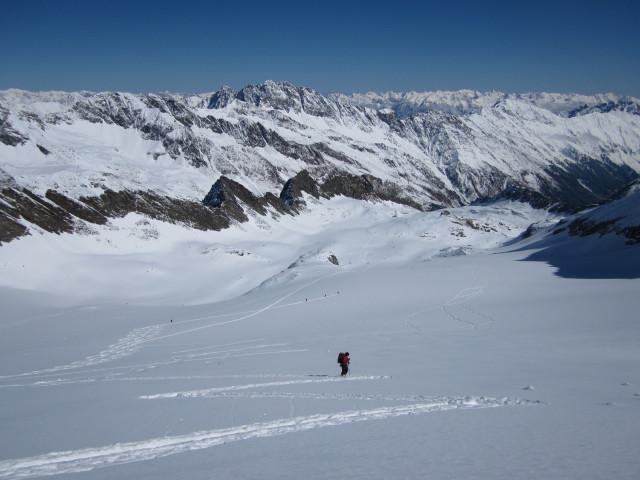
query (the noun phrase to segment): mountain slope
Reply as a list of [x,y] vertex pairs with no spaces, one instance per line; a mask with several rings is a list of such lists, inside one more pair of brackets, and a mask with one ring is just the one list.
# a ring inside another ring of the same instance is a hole
[[533,252],[525,259],[531,261],[544,262],[556,268],[559,276],[574,278],[617,278],[636,279],[640,277],[640,181],[635,181],[602,204],[563,218],[555,225],[533,223],[520,237],[508,243],[520,250]]

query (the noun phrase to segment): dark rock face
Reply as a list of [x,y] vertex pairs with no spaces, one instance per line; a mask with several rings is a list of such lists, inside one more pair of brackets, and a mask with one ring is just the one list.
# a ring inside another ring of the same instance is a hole
[[[516,184],[512,184],[506,186],[499,194],[493,197],[480,199],[476,204],[489,203],[505,199],[508,200],[518,201],[529,204],[536,208],[545,209],[552,207],[555,203],[545,196],[522,185]],[[564,205],[558,205],[555,207],[557,211],[565,211],[568,207]]]
[[411,199],[404,196],[402,190],[396,185],[389,182],[385,182],[378,178],[371,175],[354,175],[335,172],[327,176],[322,184],[318,184],[310,175],[308,171],[304,170],[293,178],[287,181],[280,195],[280,199],[288,206],[295,210],[304,206],[303,193],[307,193],[315,198],[329,198],[340,195],[360,200],[386,200],[411,207],[417,210],[422,210],[421,205]]
[[[615,194],[596,205],[591,205],[587,211],[577,212],[576,216],[561,220],[553,231],[554,235],[565,232],[570,236],[585,237],[595,235],[600,237],[611,234],[627,238],[626,245],[634,245],[640,243],[640,225],[629,225],[629,221],[621,222],[627,219],[627,215],[619,213],[627,211],[631,212],[638,208],[640,181],[635,180]],[[612,206],[616,207],[607,215],[600,214],[596,216],[592,216],[592,212],[599,212]],[[620,209],[620,202],[624,202],[627,207]]]
[[221,207],[223,203],[227,197],[225,193],[224,182],[221,178],[214,184],[209,192],[205,197],[203,201],[203,204],[208,207]]
[[84,197],[80,199],[81,202],[111,218],[125,216],[130,213],[138,213],[154,219],[170,223],[176,223],[201,230],[220,230],[226,228],[230,225],[229,218],[220,212],[207,208],[199,202],[171,198],[159,195],[151,191],[126,191],[116,192],[108,190],[98,197]]
[[248,216],[242,206],[243,204],[249,209],[263,216],[267,215],[269,208],[283,214],[286,211],[284,206],[274,194],[269,193],[261,198],[257,197],[242,185],[224,176],[222,176],[219,180],[215,182],[210,191],[205,197],[202,202],[204,206],[218,209],[230,218],[239,222],[245,222],[249,220]]
[[17,238],[24,236],[28,234],[28,229],[23,225],[14,219],[14,217],[9,215],[0,206],[0,244],[7,243]]
[[[617,165],[606,157],[598,161],[575,152],[571,153],[579,163],[575,164],[560,164],[550,168],[546,171],[554,180],[553,185],[546,181],[541,192],[543,196],[567,206],[567,209],[584,207],[584,206],[605,201],[618,191],[621,185],[626,185],[638,178],[638,174],[632,169],[625,165]],[[582,185],[589,185],[589,189],[585,189]]]
[[626,227],[622,229],[622,233],[625,237],[629,239],[625,244],[631,245],[640,244],[640,226],[635,226],[631,227]]
[[626,98],[628,99],[623,99],[617,102],[611,101],[593,106],[584,105],[568,112],[567,116],[571,118],[577,116],[596,112],[601,113],[605,113],[613,111],[618,111],[630,113],[636,115],[640,115],[640,105],[632,99]]
[[[566,230],[570,236],[584,237],[594,235],[601,237],[611,234],[619,235],[627,239],[626,245],[635,245],[640,243],[640,225],[622,226],[621,221],[625,219],[625,216],[612,217],[605,220],[594,220],[587,214],[578,217],[557,229],[554,233],[558,233]],[[607,202],[602,202],[602,206],[620,199],[619,196],[615,196]],[[633,183],[638,184],[638,182]]]
[[614,225],[622,218],[618,218],[600,222],[591,221],[583,218],[579,218],[569,224],[568,229],[570,235],[583,237],[598,234],[602,236],[606,234],[614,232]]
[[303,170],[294,177],[288,180],[285,184],[280,195],[280,199],[284,202],[284,204],[296,210],[304,205],[302,198],[305,192],[316,198],[320,198],[320,189],[316,181],[312,178],[307,170]]
[[218,109],[226,107],[228,105],[236,98],[237,92],[231,88],[227,86],[223,86],[219,91],[213,94],[209,101],[208,106],[209,109]]
[[21,145],[25,143],[27,139],[16,131],[12,127],[8,120],[8,116],[9,114],[8,110],[0,106],[0,142],[6,145],[11,146],[16,146]]
[[[625,165],[618,165],[607,159],[596,161],[588,157],[580,157],[581,167],[573,164],[561,164],[546,169],[547,175],[554,180],[550,182],[548,178],[536,176],[540,186],[539,190],[534,190],[523,184],[503,176],[497,176],[492,180],[490,174],[485,178],[500,186],[495,196],[482,198],[473,203],[488,203],[502,199],[512,200],[527,203],[536,208],[545,209],[552,208],[553,211],[564,212],[576,212],[589,205],[600,203],[609,199],[612,193],[616,192],[620,185],[628,184],[636,179],[638,175],[634,170]],[[590,189],[585,189],[583,185],[590,185]]]
[[565,227],[557,229],[554,234],[559,233],[566,230],[570,236],[584,237],[594,235],[601,237],[611,234],[619,235],[627,239],[626,245],[635,245],[640,243],[640,226],[630,226],[622,227],[617,223],[625,217],[622,217],[598,222],[585,218],[578,218],[570,223]]
[[402,190],[396,185],[382,180],[371,175],[363,175],[357,176],[344,173],[329,175],[322,185],[321,190],[326,196],[330,197],[338,195],[343,195],[347,197],[362,200],[388,200],[400,204],[409,206],[418,210],[422,210],[422,207],[416,202],[408,198],[402,196]]
[[370,175],[357,176],[338,173],[328,176],[322,184],[313,179],[307,170],[303,170],[286,182],[280,194],[279,198],[270,193],[261,198],[257,197],[240,184],[224,176],[214,183],[211,189],[203,201],[203,205],[216,209],[220,209],[236,221],[243,222],[249,220],[242,205],[263,216],[271,211],[281,214],[296,214],[306,205],[303,198],[305,192],[315,198],[329,198],[339,195],[361,200],[387,200],[421,210],[420,205],[410,199],[403,197],[400,188]]
[[28,233],[28,228],[22,224],[21,220],[39,227],[46,231],[59,234],[72,232],[75,224],[73,215],[62,208],[35,194],[27,189],[4,188],[0,193],[0,223],[2,227],[0,234],[0,242],[7,242]]
[[46,198],[67,212],[76,217],[87,222],[100,225],[104,225],[108,222],[108,218],[105,214],[94,208],[65,196],[54,190],[48,190],[45,195]]
[[29,233],[29,224],[51,233],[72,233],[84,224],[105,225],[110,218],[123,217],[130,213],[138,213],[151,218],[171,223],[176,223],[201,230],[221,230],[230,226],[231,218],[227,212],[205,207],[201,202],[175,199],[159,195],[150,191],[126,191],[116,192],[108,190],[98,197],[85,197],[75,200],[53,190],[47,191],[44,198],[26,189],[18,190],[11,188],[4,188],[0,193],[0,243],[6,243]]

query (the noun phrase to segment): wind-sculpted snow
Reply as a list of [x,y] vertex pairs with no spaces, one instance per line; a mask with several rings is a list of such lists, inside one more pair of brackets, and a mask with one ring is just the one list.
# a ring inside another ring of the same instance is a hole
[[98,448],[91,448],[62,452],[54,452],[44,455],[20,459],[0,461],[0,478],[17,479],[31,478],[48,475],[67,474],[89,471],[94,469],[159,458],[177,454],[211,448],[219,445],[256,438],[264,438],[298,433],[311,430],[364,422],[455,410],[489,408],[538,404],[525,400],[504,398],[498,399],[479,397],[465,397],[461,398],[439,398],[418,403],[406,405],[330,413],[283,419],[262,423],[257,423],[222,429],[196,432],[185,435],[156,438],[138,442],[121,443]]

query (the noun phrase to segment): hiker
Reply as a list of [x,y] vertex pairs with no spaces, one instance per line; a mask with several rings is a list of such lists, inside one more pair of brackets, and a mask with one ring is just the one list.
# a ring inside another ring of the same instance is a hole
[[344,352],[346,353],[340,353],[338,357],[338,362],[340,365],[342,370],[341,375],[342,376],[346,376],[349,370],[349,362],[350,364],[349,352]]

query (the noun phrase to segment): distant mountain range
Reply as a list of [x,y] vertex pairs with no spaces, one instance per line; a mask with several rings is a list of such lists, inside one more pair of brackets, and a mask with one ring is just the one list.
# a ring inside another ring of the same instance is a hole
[[640,100],[612,95],[510,94],[474,91],[340,95],[323,96],[313,90],[288,83],[270,81],[235,91],[225,86],[215,93],[198,95],[65,92],[34,93],[17,90],[0,91],[0,242],[7,242],[38,229],[54,232],[82,231],[83,224],[104,224],[111,218],[134,212],[203,229],[221,229],[254,216],[295,214],[310,200],[342,195],[362,199],[396,202],[422,211],[506,199],[525,201],[537,207],[570,211],[601,202],[640,177]]
[[379,93],[333,94],[329,96],[332,100],[351,103],[374,109],[390,109],[402,117],[408,117],[417,113],[422,113],[432,111],[440,111],[456,115],[463,115],[480,112],[484,108],[490,108],[501,102],[508,100],[526,103],[552,112],[565,117],[571,117],[582,114],[597,112],[603,113],[614,110],[625,111],[638,115],[640,111],[640,99],[610,94],[586,95],[574,94],[540,93],[510,94],[495,91],[489,92],[481,92],[473,90],[460,90],[458,91],[447,91],[398,93],[394,92]]

